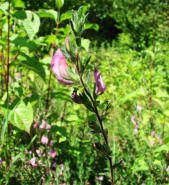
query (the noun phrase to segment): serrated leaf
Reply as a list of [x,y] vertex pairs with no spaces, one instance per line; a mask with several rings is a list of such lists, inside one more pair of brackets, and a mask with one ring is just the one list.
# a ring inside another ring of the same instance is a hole
[[33,12],[29,11],[25,11],[27,16],[27,18],[22,21],[24,27],[27,33],[30,40],[32,40],[37,32],[39,31],[40,24],[40,20],[38,16],[38,15]]
[[48,10],[44,9],[40,9],[37,13],[41,18],[50,18],[56,21],[58,17],[58,13],[54,10],[50,9]]
[[10,118],[9,119],[12,124],[21,130],[26,131],[28,133],[30,133],[30,128],[33,121],[33,109],[30,103],[29,103],[26,105],[23,101],[19,101],[21,102],[13,108],[15,109],[12,110],[10,114]]

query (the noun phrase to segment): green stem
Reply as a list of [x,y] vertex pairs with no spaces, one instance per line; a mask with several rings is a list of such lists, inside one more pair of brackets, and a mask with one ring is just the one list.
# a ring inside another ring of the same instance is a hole
[[[83,81],[82,77],[80,73],[79,66],[79,58],[77,53],[76,58],[76,67],[80,80],[81,83],[86,93],[92,102],[95,113],[100,125],[102,134],[104,138],[104,140],[108,148],[109,148],[108,140],[105,132],[103,126],[102,120],[99,114],[97,107],[93,98],[85,86],[85,85]],[[114,185],[113,172],[112,158],[109,156],[108,155],[109,165],[110,163],[111,179],[111,184]]]

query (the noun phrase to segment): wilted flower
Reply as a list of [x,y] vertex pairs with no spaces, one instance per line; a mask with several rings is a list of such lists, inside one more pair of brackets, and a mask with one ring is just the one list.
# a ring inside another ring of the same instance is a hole
[[35,169],[37,166],[38,165],[34,162],[36,162],[36,158],[34,156],[32,159],[31,157],[30,163]]
[[62,53],[60,49],[58,49],[54,55],[52,59],[51,66],[52,70],[54,73],[57,79],[60,83],[67,84],[72,84],[73,82],[69,80],[67,80],[69,77],[67,73],[68,67],[68,65],[66,59]]
[[96,88],[95,93],[98,95],[104,92],[106,88],[106,87],[103,80],[101,76],[97,70],[96,67],[94,71],[94,76],[96,84]]
[[81,104],[82,103],[81,99],[79,95],[77,95],[77,91],[75,90],[74,90],[71,96],[71,99],[76,103]]
[[41,141],[42,144],[47,144],[48,143],[48,139],[47,136],[42,136]]

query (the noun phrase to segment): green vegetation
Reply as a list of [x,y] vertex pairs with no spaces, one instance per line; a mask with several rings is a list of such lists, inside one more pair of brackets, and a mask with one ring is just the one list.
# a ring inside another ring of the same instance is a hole
[[167,0],[109,0],[105,1],[101,0],[83,0],[79,1],[71,0],[11,0],[7,1],[1,0],[0,5],[0,99],[0,185],[30,185],[34,184],[41,185],[85,185],[89,184],[94,185],[100,184],[105,185],[169,185],[169,67],[169,31],[168,12],[169,4]]

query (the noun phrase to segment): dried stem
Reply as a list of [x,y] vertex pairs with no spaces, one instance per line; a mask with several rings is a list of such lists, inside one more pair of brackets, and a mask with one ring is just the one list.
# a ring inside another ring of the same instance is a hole
[[[105,132],[103,126],[102,120],[99,114],[97,107],[93,98],[85,86],[84,82],[83,81],[82,77],[80,73],[79,66],[79,58],[77,53],[76,58],[76,67],[80,80],[81,83],[86,93],[92,102],[95,113],[100,125],[102,134],[104,138],[104,140],[108,148],[109,148],[108,140]],[[110,166],[111,174],[111,184],[114,185],[113,175],[113,171],[112,158],[109,156],[108,158]]]

